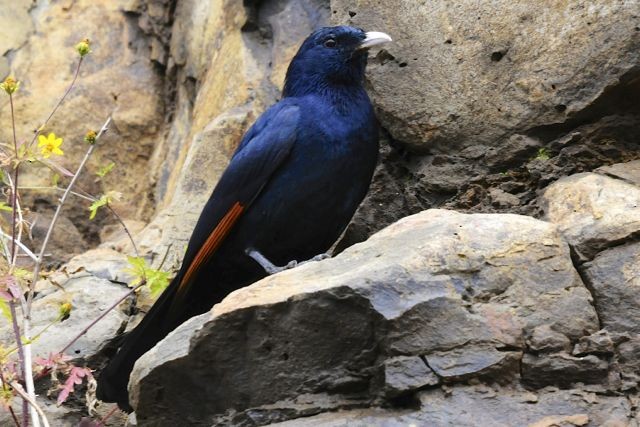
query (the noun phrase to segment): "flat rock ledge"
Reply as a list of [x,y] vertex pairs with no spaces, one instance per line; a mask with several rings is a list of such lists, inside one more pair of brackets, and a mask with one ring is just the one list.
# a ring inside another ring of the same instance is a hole
[[518,412],[517,425],[603,425],[609,421],[629,424],[636,406],[630,393],[639,367],[633,360],[634,342],[603,330],[592,295],[572,262],[569,247],[555,224],[513,214],[465,214],[444,210],[429,210],[403,219],[334,258],[305,265],[268,278],[233,293],[209,312],[186,322],[137,362],[129,386],[140,426],[201,425],[264,425],[285,421],[285,425],[474,425],[482,412],[489,425],[513,425],[513,412]]

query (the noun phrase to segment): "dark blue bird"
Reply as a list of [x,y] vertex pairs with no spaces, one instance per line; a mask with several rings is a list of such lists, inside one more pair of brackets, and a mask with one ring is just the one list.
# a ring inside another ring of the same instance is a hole
[[287,71],[282,100],[268,109],[247,132],[205,206],[190,239],[180,271],[138,326],[125,337],[118,352],[101,373],[98,384],[98,399],[117,403],[122,409],[131,410],[128,400],[127,386],[130,373],[136,360],[179,325],[191,317],[205,312],[231,292],[281,269],[275,265],[293,265],[292,260],[308,260],[327,251],[344,230],[368,190],[377,159],[378,147],[378,126],[371,103],[363,86],[368,48],[391,40],[388,35],[345,26],[318,29],[306,39],[293,59]]

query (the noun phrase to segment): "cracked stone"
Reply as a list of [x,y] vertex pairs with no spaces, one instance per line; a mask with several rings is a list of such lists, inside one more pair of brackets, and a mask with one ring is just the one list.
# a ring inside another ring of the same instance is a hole
[[589,354],[604,355],[609,355],[614,353],[614,344],[607,330],[602,330],[588,336],[582,337],[574,347],[571,355],[577,356],[581,356]]
[[608,374],[608,363],[594,355],[590,355],[582,357],[576,357],[563,353],[556,353],[537,356],[526,353],[522,359],[522,378],[526,383],[537,387],[541,387],[549,385],[559,385],[564,386],[579,382],[588,383],[599,383],[605,380]]
[[582,266],[583,276],[594,295],[594,303],[603,327],[613,334],[640,334],[640,243],[634,243],[617,247],[601,252],[590,262]]
[[571,348],[571,343],[568,337],[560,333],[553,331],[549,325],[542,325],[542,326],[535,328],[531,336],[527,341],[527,343],[530,349],[536,352],[546,352],[569,351]]
[[624,241],[640,231],[640,188],[627,182],[593,173],[582,173],[560,179],[551,185],[544,192],[541,199],[547,221],[557,224],[560,231],[582,261],[590,260],[599,252]]
[[441,381],[420,357],[414,356],[415,357],[398,356],[384,361],[384,392],[387,397],[393,398],[406,393],[411,392],[423,387],[436,385]]
[[[405,356],[411,359],[397,359],[425,372],[415,355],[424,355],[430,369],[450,383],[487,379],[517,379],[520,360],[526,337],[543,324],[573,340],[598,330],[598,322],[588,292],[572,264],[569,249],[554,225],[528,217],[498,214],[462,214],[454,211],[430,210],[405,218],[332,259],[307,264],[269,277],[231,294],[208,313],[189,320],[137,361],[130,382],[130,393],[140,424],[161,425],[185,421],[212,420],[232,410],[248,414],[260,407],[261,419],[297,414],[279,405],[303,393],[312,395],[339,394],[342,401],[386,394],[384,381],[379,381],[380,361]],[[390,381],[392,391],[422,386],[426,382],[414,383],[400,372],[408,367],[401,364]],[[160,393],[171,388],[181,389],[181,394]],[[269,404],[281,408],[268,413]],[[333,411],[345,407],[337,401]]]

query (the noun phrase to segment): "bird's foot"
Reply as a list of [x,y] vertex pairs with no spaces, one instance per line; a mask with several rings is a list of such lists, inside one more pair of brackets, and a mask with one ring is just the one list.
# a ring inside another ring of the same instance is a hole
[[303,264],[314,261],[320,261],[331,257],[329,254],[325,253],[317,255],[310,259],[302,262],[300,262],[293,260],[288,263],[284,266],[276,266],[263,255],[258,251],[254,249],[246,249],[246,254],[253,259],[270,275],[278,273],[285,270],[291,269]]

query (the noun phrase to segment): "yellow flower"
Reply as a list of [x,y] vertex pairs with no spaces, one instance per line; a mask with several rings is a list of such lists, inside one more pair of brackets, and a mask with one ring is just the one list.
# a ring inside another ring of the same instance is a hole
[[11,95],[17,91],[20,85],[20,82],[18,82],[14,79],[11,77],[7,77],[3,83],[0,83],[0,89],[4,90],[7,94]]
[[76,50],[82,58],[91,52],[90,47],[90,40],[87,38],[79,42],[75,47]]
[[68,302],[65,302],[59,306],[59,315],[61,319],[62,320],[66,320],[69,316],[72,310],[72,304]]
[[60,138],[56,138],[56,135],[54,133],[50,133],[46,138],[44,135],[39,135],[38,140],[38,146],[44,158],[47,158],[51,156],[51,154],[59,155],[63,155],[63,152],[60,147],[64,139]]
[[84,141],[91,145],[95,143],[96,142],[97,134],[95,131],[91,130],[87,132],[84,138]]

